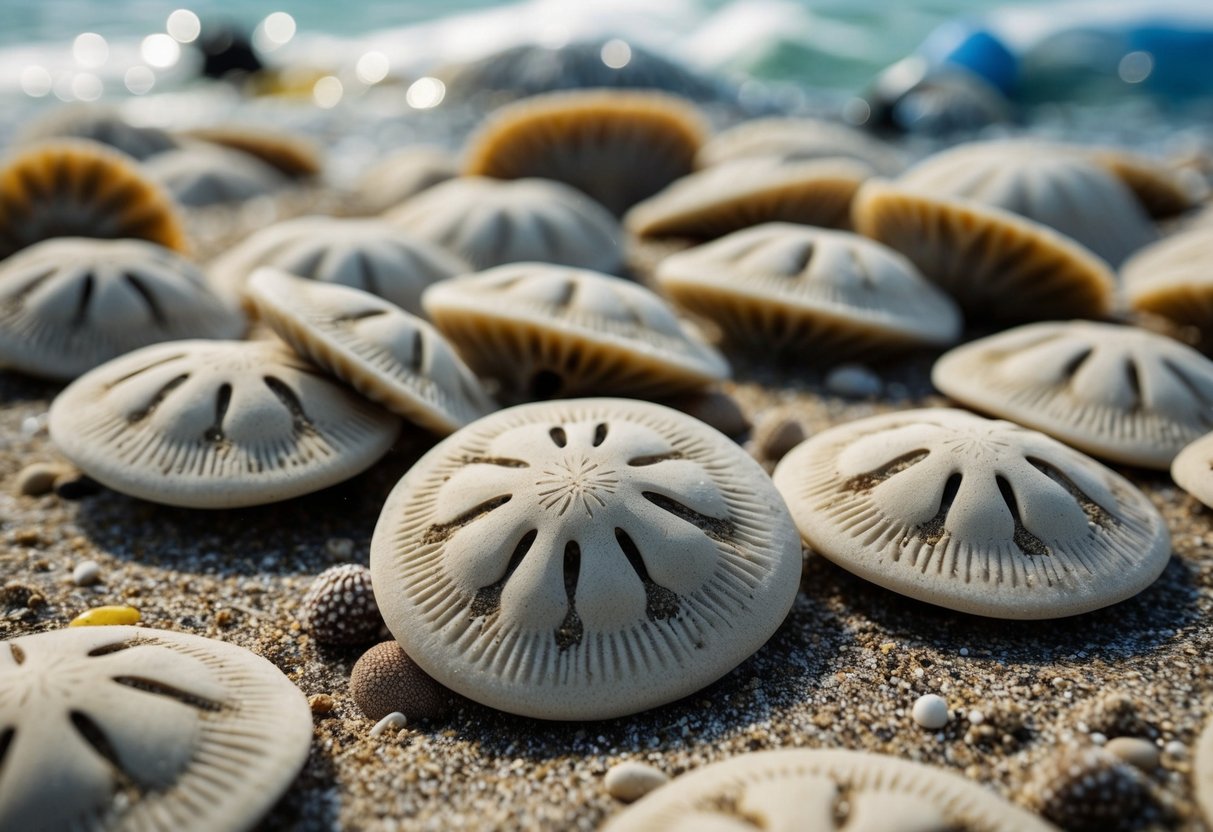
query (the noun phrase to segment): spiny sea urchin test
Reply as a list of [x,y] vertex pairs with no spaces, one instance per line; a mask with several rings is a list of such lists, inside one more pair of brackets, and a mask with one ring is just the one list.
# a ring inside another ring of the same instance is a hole
[[1213,363],[1195,350],[1167,337],[1129,326],[1074,321],[1037,323],[1019,327],[960,346],[936,361],[931,381],[945,394],[968,406],[1048,433],[1085,452],[1117,462],[1166,470],[1183,447],[1213,429]]
[[479,374],[498,378],[510,391],[538,398],[595,393],[629,395],[668,395],[701,387],[729,376],[729,368],[723,358],[680,321],[661,297],[631,281],[589,271],[537,263],[516,263],[438,284],[428,289],[422,301],[431,318]]
[[555,180],[576,187],[617,215],[693,170],[693,159],[706,133],[705,123],[691,102],[668,94],[649,91],[592,90],[554,93],[530,98],[496,109],[469,144],[465,169],[469,175],[511,179],[534,177]]
[[384,215],[391,223],[454,253],[478,270],[513,262],[537,261],[617,273],[623,265],[623,232],[615,218],[599,204],[570,186],[542,179],[497,180],[484,177],[461,177],[433,186]]
[[928,409],[892,413],[851,422],[815,435],[781,460],[773,477],[808,545],[845,569],[896,592],[950,609],[998,618],[1041,619],[1073,615],[1104,607],[1138,594],[1156,579],[1170,559],[1170,536],[1164,521],[1147,497],[1121,476],[1044,434],[952,409]]
[[693,770],[660,787],[608,821],[601,832],[731,832],[759,829],[781,832],[843,830],[850,832],[944,832],[949,829],[988,832],[1057,832],[1050,824],[954,772],[885,755],[843,750],[789,749],[747,753]]
[[389,627],[410,657],[441,683],[483,704],[521,715],[560,720],[599,719],[631,714],[688,695],[725,674],[759,648],[779,626],[796,596],[801,566],[800,544],[785,507],[761,468],[730,440],[700,422],[668,408],[635,400],[586,399],[524,405],[492,414],[445,439],[412,467],[389,496],[372,540],[371,567],[376,597]]
[[51,438],[66,457],[95,480],[119,492],[155,502],[194,508],[229,508],[270,503],[316,491],[355,476],[385,454],[399,432],[400,420],[331,379],[276,341],[176,341],[137,350],[92,370],[65,389],[52,403],[49,421]]
[[952,300],[925,280],[905,257],[875,242],[853,234],[782,223],[769,223],[731,234],[719,240],[665,258],[658,266],[656,279],[661,289],[676,303],[719,324],[727,341],[759,350],[789,353],[811,348],[832,361],[857,354],[896,350],[919,345],[948,345],[960,335],[961,315]]
[[306,699],[271,663],[238,646],[192,635],[123,625],[57,630],[0,642],[0,829],[89,829],[199,832],[252,829],[288,787],[305,762],[312,737],[312,722]]
[[864,163],[881,175],[893,176],[905,169],[906,161],[895,148],[861,130],[842,124],[816,119],[775,117],[749,120],[716,134],[701,147],[696,159],[698,167],[708,167],[743,159],[767,157],[788,161],[805,161],[829,158],[848,158]]
[[470,271],[465,262],[441,247],[382,220],[308,216],[280,222],[257,231],[208,264],[207,271],[215,289],[234,303],[243,300],[247,281],[255,269],[269,265],[300,277],[358,288],[379,296],[413,314],[421,314],[420,294],[431,284]]
[[376,640],[384,624],[375,601],[369,569],[361,564],[344,563],[326,569],[314,579],[303,599],[300,620],[305,631],[318,643],[329,645],[349,645],[366,644]]
[[64,237],[47,240],[28,247],[0,263],[0,364],[36,376],[69,380],[117,356],[152,343],[190,338],[237,338],[246,330],[243,314],[225,304],[211,292],[201,271],[176,253],[152,243],[135,240],[107,240]]
[[194,142],[156,156],[142,164],[148,175],[165,187],[179,204],[191,207],[200,207],[248,200],[270,194],[283,188],[288,182],[278,171],[256,158],[228,149]]
[[255,273],[249,285],[249,296],[260,317],[299,353],[337,376],[367,397],[415,423],[445,435],[496,408],[476,378],[441,335],[426,322],[369,293],[349,287],[301,279],[281,271],[262,268]]
[[1208,351],[1213,345],[1213,227],[1198,225],[1143,248],[1121,267],[1125,296],[1134,310],[1162,317],[1179,325],[1194,328],[1198,333],[1202,348]]
[[84,140],[55,140],[36,145],[11,156],[0,170],[0,260],[36,242],[55,237],[140,238],[184,253],[190,247],[172,199],[138,169],[131,159],[98,143]]
[[379,213],[398,205],[428,188],[458,176],[458,163],[453,154],[441,147],[426,145],[414,145],[392,152],[366,169],[360,177],[354,189],[363,204],[372,212]]

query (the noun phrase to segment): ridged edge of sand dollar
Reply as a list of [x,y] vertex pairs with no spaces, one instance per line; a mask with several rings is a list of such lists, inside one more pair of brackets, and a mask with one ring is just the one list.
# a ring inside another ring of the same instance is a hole
[[1155,581],[1170,560],[1170,536],[1163,518],[1145,496],[1120,475],[1043,434],[950,408],[898,412],[866,418],[824,431],[801,444],[779,463],[773,478],[808,546],[845,569],[892,591],[947,608],[992,617],[1015,619],[1056,618],[1094,610],[1134,596]]
[[1171,464],[1170,471],[1173,481],[1185,491],[1207,506],[1213,507],[1213,432],[1191,443],[1180,451]]
[[758,465],[720,433],[677,411],[636,400],[586,399],[524,405],[495,413],[446,438],[411,468],[388,497],[370,547],[375,596],[387,624],[409,655],[438,681],[483,704],[521,715],[563,720],[610,718],[641,711],[687,695],[719,678],[761,647],[782,621],[798,590],[801,556],[799,539],[781,500]]

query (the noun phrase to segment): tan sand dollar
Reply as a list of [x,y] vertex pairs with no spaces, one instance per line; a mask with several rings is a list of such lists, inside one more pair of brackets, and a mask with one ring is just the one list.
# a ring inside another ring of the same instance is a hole
[[289,178],[303,179],[319,175],[324,167],[318,148],[309,140],[279,130],[230,125],[191,129],[185,135],[190,138],[201,140],[240,152],[264,162]]
[[179,251],[189,250],[188,240],[172,200],[127,157],[98,143],[84,140],[59,140],[42,143],[13,155],[0,170],[0,260],[36,242],[55,237],[134,238],[147,240]]
[[55,108],[31,120],[18,133],[17,144],[28,145],[51,139],[75,138],[95,141],[113,148],[140,161],[177,147],[179,143],[172,135],[158,128],[131,124],[117,109],[97,104],[75,103]]
[[170,192],[179,204],[191,207],[201,207],[223,203],[244,201],[274,193],[287,185],[288,180],[274,168],[253,157],[228,149],[192,143],[185,146],[160,154],[144,162],[143,167],[147,174]]
[[1213,336],[1213,226],[1196,226],[1144,248],[1127,261],[1121,269],[1124,291],[1130,306],[1135,310],[1151,314],[1197,330],[1203,346],[1207,345]]
[[969,199],[1011,212],[1050,227],[1072,239],[1115,266],[1135,250],[1157,239],[1157,233],[1135,195],[1116,176],[1072,148],[1027,141],[987,141],[967,143],[934,155],[909,170],[897,180],[899,186],[919,193],[945,198]]
[[71,384],[52,402],[49,424],[52,439],[66,457],[95,480],[115,490],[150,501],[193,508],[228,508],[269,503],[316,491],[350,478],[376,462],[389,448],[399,431],[400,420],[327,377],[276,341],[177,341],[137,350],[99,367]]
[[966,315],[975,319],[1020,320],[1105,316],[1112,311],[1116,279],[1105,261],[1063,235],[1039,223],[972,200],[941,198],[879,180],[868,180],[856,195],[851,211],[856,230],[906,255],[928,279],[940,286],[959,303]]
[[427,290],[422,301],[429,316],[479,374],[499,378],[508,389],[539,398],[593,394],[661,395],[698,388],[729,376],[730,370],[724,359],[679,320],[666,303],[653,292],[627,280],[585,270],[535,263],[508,265],[438,284]]
[[1165,568],[1170,556],[1170,537],[1163,519],[1145,496],[1121,476],[1051,438],[1006,422],[987,420],[957,409],[927,409],[892,413],[859,420],[817,434],[784,457],[773,476],[809,546],[847,570],[898,593],[947,608],[996,618],[1043,619],[1079,614],[1127,599],[1149,586]]
[[421,293],[430,285],[470,270],[465,262],[441,247],[382,220],[311,216],[280,222],[257,231],[208,264],[207,272],[215,288],[225,297],[236,303],[243,299],[247,280],[256,268],[270,266],[313,280],[349,286],[375,294],[413,314],[421,314]]
[[305,697],[273,664],[241,647],[197,636],[140,627],[108,626],[57,630],[0,641],[0,829],[169,830],[191,832],[252,829],[290,785],[308,757],[313,723]]
[[249,286],[249,296],[260,318],[302,355],[342,379],[364,395],[413,422],[445,435],[496,408],[476,378],[444,339],[430,324],[373,295],[354,288],[298,278],[278,270],[263,268],[255,272]]
[[63,237],[36,243],[0,263],[0,365],[41,377],[69,380],[119,355],[153,343],[191,338],[239,338],[247,327],[243,315],[212,294],[200,269],[169,249],[141,240],[106,240]]
[[704,122],[694,105],[682,98],[653,91],[599,90],[549,93],[497,108],[468,145],[466,172],[472,175],[511,179],[534,177],[556,180],[578,188],[617,215],[692,171],[694,157],[707,131]]
[[1182,447],[1213,429],[1213,363],[1196,351],[1168,337],[1129,326],[1072,321],[1029,324],[966,344],[945,354],[933,367],[932,380],[937,388],[962,404],[1048,433],[1085,452],[1117,462],[1166,470]]
[[881,175],[890,176],[899,174],[907,163],[900,153],[890,145],[862,131],[846,125],[810,118],[773,117],[749,120],[716,134],[701,147],[696,160],[701,168],[747,158],[772,157],[788,161],[804,161],[828,158],[849,158],[865,163]]
[[520,715],[559,720],[604,719],[638,712],[686,696],[719,678],[760,648],[782,622],[797,593],[801,564],[800,543],[785,507],[761,468],[731,441],[699,421],[667,408],[636,400],[582,399],[520,406],[489,415],[442,441],[411,468],[389,496],[371,542],[371,567],[376,599],[389,627],[410,657],[439,682],[483,704]]
[[1213,433],[1202,437],[1188,445],[1177,454],[1171,466],[1171,475],[1174,482],[1205,505],[1213,507]]
[[1157,218],[1173,217],[1198,205],[1199,188],[1195,188],[1174,169],[1163,163],[1152,158],[1121,149],[1100,148],[1090,153],[1095,162],[1115,176],[1132,191],[1141,205],[1150,216]]
[[482,177],[460,177],[431,187],[383,216],[415,235],[452,251],[478,270],[512,262],[539,261],[615,273],[623,267],[623,233],[617,221],[605,208],[571,187],[557,182],[534,179],[503,181]]
[[760,829],[776,832],[936,832],[1056,832],[1055,827],[1031,813],[1000,798],[994,791],[951,771],[889,756],[848,750],[788,749],[747,753],[696,769],[679,777],[608,820],[601,832],[743,832]]
[[369,210],[378,213],[385,211],[435,185],[458,176],[458,164],[453,154],[440,147],[425,145],[418,145],[400,149],[371,165],[358,179],[355,190]]
[[718,324],[729,342],[761,350],[775,350],[786,354],[811,347],[832,358],[925,345],[950,345],[960,336],[961,316],[954,302],[922,277],[908,259],[878,243],[850,233],[773,222],[733,233],[714,242],[665,258],[657,268],[657,281],[662,291],[678,304]]
[[865,163],[851,159],[839,158],[797,161],[757,158],[739,160],[711,167],[680,179],[661,192],[635,206],[624,219],[628,229],[641,236],[711,239],[764,222],[789,222],[833,228],[850,227],[851,202],[860,185],[874,173]]

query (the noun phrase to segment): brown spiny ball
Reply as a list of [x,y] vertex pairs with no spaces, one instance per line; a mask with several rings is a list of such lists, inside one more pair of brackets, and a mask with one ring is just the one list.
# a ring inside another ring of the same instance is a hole
[[395,640],[378,644],[360,657],[353,669],[350,681],[350,692],[356,704],[370,720],[378,720],[390,713],[400,712],[411,720],[442,717],[449,710],[454,694],[425,673],[406,653]]
[[359,564],[342,564],[325,570],[313,582],[304,599],[301,622],[305,630],[319,643],[333,645],[365,644],[377,639],[383,623],[373,592],[369,568]]
[[1101,748],[1091,746],[1063,750],[1039,766],[1028,794],[1030,801],[1042,815],[1062,828],[1074,832],[1105,832],[1133,829],[1141,825],[1144,814],[1153,804],[1149,783],[1138,770]]

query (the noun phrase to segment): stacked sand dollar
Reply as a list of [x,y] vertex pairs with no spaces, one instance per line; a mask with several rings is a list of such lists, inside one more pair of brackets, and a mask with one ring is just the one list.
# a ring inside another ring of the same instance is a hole
[[304,695],[268,661],[240,647],[192,635],[122,625],[58,630],[0,642],[0,734],[5,754],[0,773],[0,829],[108,829],[243,830],[253,828],[291,784],[307,758],[312,736],[312,719]]
[[274,267],[304,278],[359,288],[417,315],[421,310],[420,297],[425,288],[434,283],[468,271],[467,263],[441,247],[381,220],[310,216],[277,223],[254,233],[209,263],[207,272],[216,290],[233,302],[243,300],[248,279],[255,269],[265,266]]
[[906,258],[880,244],[853,234],[772,222],[734,233],[714,242],[663,259],[655,274],[660,289],[679,305],[718,324],[729,343],[759,351],[821,355],[823,363],[863,354],[893,352],[914,346],[949,345],[959,337],[962,323],[958,307],[943,293],[925,280]]
[[415,464],[390,494],[372,540],[371,567],[377,601],[387,624],[408,655],[437,681],[474,700],[516,714],[556,720],[602,719],[634,713],[686,696],[719,678],[762,646],[780,624],[796,596],[801,566],[800,543],[782,502],[758,464],[724,436],[678,411],[635,400],[585,399],[518,406],[481,419],[444,440]]
[[277,342],[176,341],[137,350],[94,369],[71,384],[52,403],[49,420],[51,438],[67,458],[95,480],[122,493],[160,503],[196,508],[229,508],[275,502],[315,491],[345,480],[370,466],[389,449],[400,429],[400,420],[325,376]]
[[1165,470],[1182,448],[1213,429],[1213,363],[1195,350],[1164,336],[1128,326],[1073,321],[1029,324],[961,346],[944,355],[933,367],[932,382],[945,394],[967,406],[1043,431],[1085,452],[1117,462]]
[[359,178],[354,191],[369,211],[376,213],[382,213],[433,186],[458,176],[458,163],[453,154],[441,147],[418,144],[395,151],[366,169]]
[[607,822],[602,832],[695,832],[699,830],[737,830],[759,828],[775,830],[924,830],[979,829],[985,832],[1057,832],[1051,824],[953,772],[888,756],[844,750],[769,750],[744,754],[691,771],[662,786]]
[[149,344],[191,338],[239,338],[247,326],[242,314],[213,295],[201,271],[172,250],[142,240],[108,240],[64,237],[37,243],[0,262],[0,365],[40,377],[70,380],[113,358]]
[[274,269],[259,269],[249,283],[249,296],[259,316],[299,353],[376,402],[419,425],[444,435],[496,409],[477,379],[432,326],[379,297],[350,287],[305,280]]
[[429,316],[479,374],[498,378],[509,391],[537,398],[605,393],[637,396],[673,394],[701,387],[728,377],[730,370],[724,359],[690,330],[656,294],[627,280],[585,270],[535,263],[520,263],[501,267],[432,286],[422,300]]
[[900,173],[905,167],[905,161],[894,147],[858,129],[841,124],[806,118],[773,117],[749,120],[719,133],[703,144],[695,161],[700,168],[724,164],[741,159],[772,158],[787,161],[806,161],[828,159],[852,159],[865,164],[881,175],[890,176]]
[[1126,298],[1132,309],[1169,320],[1180,326],[1193,328],[1201,347],[1207,351],[1213,344],[1213,227],[1197,226],[1144,248],[1125,263],[1121,270]]
[[190,207],[199,207],[243,201],[271,194],[286,187],[288,180],[274,168],[254,157],[229,149],[198,142],[192,142],[176,149],[159,154],[143,163],[143,168],[150,177],[161,184],[179,204]]
[[558,181],[576,187],[618,216],[680,177],[689,174],[706,131],[703,119],[690,102],[664,93],[608,90],[553,93],[534,97],[497,109],[468,145],[466,171],[469,175],[511,179],[534,177]]
[[808,546],[847,570],[898,593],[955,610],[997,618],[1042,619],[1073,615],[1104,607],[1135,595],[1155,581],[1170,559],[1170,536],[1164,521],[1147,497],[1121,476],[1047,436],[1004,422],[993,422],[955,409],[903,411],[859,420],[817,434],[784,457],[773,475]]
[[146,240],[185,253],[190,246],[172,199],[143,173],[131,159],[96,142],[84,140],[59,140],[41,143],[15,154],[0,170],[0,260],[23,248],[50,238],[78,236],[107,239],[130,238]]
[[575,189],[559,182],[537,179],[500,180],[471,176],[457,178],[431,187],[384,215],[388,220],[415,235],[449,250],[479,270],[512,262],[539,261],[612,273],[621,270],[623,261],[623,232],[615,218],[602,206]]

